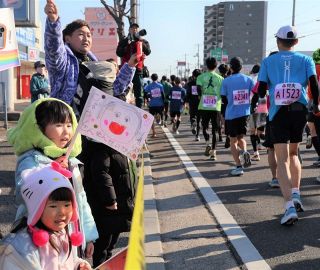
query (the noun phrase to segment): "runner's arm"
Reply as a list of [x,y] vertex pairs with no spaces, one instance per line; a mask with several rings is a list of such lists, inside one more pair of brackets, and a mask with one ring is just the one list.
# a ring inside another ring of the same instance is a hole
[[250,112],[251,114],[254,113],[257,106],[258,100],[259,100],[259,96],[258,93],[253,93],[253,96],[251,100]]
[[228,102],[228,100],[226,96],[222,95],[221,98],[224,105],[225,106],[227,106]]
[[315,75],[313,75],[309,77],[310,88],[311,90],[313,100],[313,104],[314,106],[318,106],[319,90],[319,85]]
[[261,98],[265,97],[267,89],[267,83],[263,81],[259,81],[258,92],[259,97]]

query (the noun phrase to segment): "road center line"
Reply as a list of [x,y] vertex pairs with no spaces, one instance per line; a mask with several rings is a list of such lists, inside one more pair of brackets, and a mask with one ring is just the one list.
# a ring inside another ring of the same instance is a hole
[[223,204],[218,196],[202,175],[186,153],[171,133],[168,128],[162,128],[172,146],[175,150],[191,177],[192,181],[198,189],[206,202],[211,212],[214,216],[224,232],[226,236],[238,254],[246,268],[249,270],[271,270],[270,266],[266,262],[241,228]]

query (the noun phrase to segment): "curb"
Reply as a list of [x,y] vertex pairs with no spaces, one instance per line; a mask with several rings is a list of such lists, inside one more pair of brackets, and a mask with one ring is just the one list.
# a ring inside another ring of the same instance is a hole
[[144,160],[144,215],[145,237],[145,252],[146,270],[165,270],[162,246],[160,229],[159,220],[156,204],[154,188],[153,184],[152,175],[150,156],[148,150],[144,150],[143,154]]

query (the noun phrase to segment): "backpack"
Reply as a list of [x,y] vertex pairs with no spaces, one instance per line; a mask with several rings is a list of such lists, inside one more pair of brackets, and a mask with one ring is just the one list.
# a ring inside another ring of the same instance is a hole
[[116,70],[114,64],[106,61],[90,61],[86,62],[82,62],[79,66],[79,82],[78,87],[76,93],[74,97],[74,103],[80,115],[81,115],[83,109],[90,92],[91,87],[94,86],[99,89],[108,94],[113,96],[113,84],[116,78]]
[[149,78],[150,74],[149,75],[149,71],[147,67],[148,66],[143,66],[142,73],[143,78]]

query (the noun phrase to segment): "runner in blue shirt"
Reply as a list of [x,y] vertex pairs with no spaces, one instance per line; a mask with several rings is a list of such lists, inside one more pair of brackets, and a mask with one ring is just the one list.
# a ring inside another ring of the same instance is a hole
[[[155,73],[151,75],[152,83],[146,86],[144,90],[147,98],[148,100],[149,112],[153,115],[154,115],[156,120],[158,124],[161,124],[163,119],[163,115],[164,103],[165,98],[163,86],[161,83],[157,82],[159,76]],[[155,126],[153,122],[152,129],[152,133],[153,131],[152,137],[156,137]]]
[[[231,171],[231,175],[237,176],[244,175],[243,167],[249,167],[251,163],[250,155],[247,151],[247,145],[244,137],[247,131],[247,121],[250,114],[250,94],[254,86],[254,82],[250,77],[240,73],[242,66],[242,59],[238,57],[235,57],[230,60],[230,68],[232,72],[232,75],[224,79],[222,83],[221,92],[222,102],[226,104],[225,121],[225,128],[226,132],[230,137],[230,145],[231,153],[236,164],[236,167]],[[240,152],[237,148],[240,148],[244,162],[242,167],[239,156]]]
[[311,57],[298,53],[294,52],[293,48],[298,42],[298,35],[295,27],[291,26],[283,26],[278,31],[276,36],[279,52],[264,59],[262,63],[258,78],[259,83],[258,92],[260,97],[264,97],[266,93],[267,85],[269,86],[270,105],[269,114],[271,134],[271,139],[274,144],[275,152],[278,164],[277,168],[281,191],[285,201],[285,212],[281,220],[281,225],[291,225],[298,220],[297,211],[304,211],[300,196],[301,165],[298,156],[298,151],[299,143],[302,141],[303,131],[306,124],[307,108],[307,98],[306,87],[309,80],[313,98],[314,113],[318,113],[318,84],[316,76],[315,65]]

